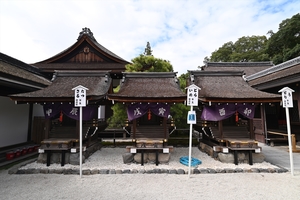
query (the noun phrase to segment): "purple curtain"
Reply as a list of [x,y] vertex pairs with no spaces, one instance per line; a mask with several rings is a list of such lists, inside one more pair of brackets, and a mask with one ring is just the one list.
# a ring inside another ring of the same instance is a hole
[[[62,113],[70,118],[77,120],[79,120],[79,107],[74,107],[74,105],[72,104],[48,104],[44,105],[44,111],[45,117],[46,119],[55,117],[56,116],[62,111]],[[94,116],[97,111],[97,106],[87,105],[89,106],[83,107],[82,108],[82,120],[92,120]]]
[[141,104],[135,103],[137,104],[132,104],[128,105],[127,110],[128,120],[131,121],[142,116],[147,113],[150,108],[151,112],[158,116],[163,117],[168,117],[168,116],[170,112],[170,106],[167,104],[159,103]]
[[242,115],[247,118],[252,119],[254,118],[255,106],[256,105],[246,104],[236,104],[238,105],[232,104],[219,104],[221,105],[204,106],[201,116],[202,121],[203,120],[214,121],[220,121],[225,119],[228,118],[234,114],[235,114],[236,111]]
[[255,110],[255,105],[249,104],[239,104],[238,103],[237,108],[238,113],[242,115],[247,118],[252,119],[254,118]]

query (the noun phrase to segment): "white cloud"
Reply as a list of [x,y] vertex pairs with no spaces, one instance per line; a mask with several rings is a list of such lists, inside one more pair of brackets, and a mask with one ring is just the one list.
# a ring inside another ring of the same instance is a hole
[[210,1],[204,0],[179,0],[175,1],[169,0],[117,0],[103,1],[91,0],[83,1],[75,0],[71,1],[67,0],[40,1],[36,0],[0,0],[0,51],[28,63],[37,62],[48,58],[64,50],[76,42],[78,35],[82,28],[86,27],[90,28],[98,42],[121,57],[129,61],[143,52],[147,42],[150,41],[154,56],[168,60],[173,64],[174,68],[179,74],[186,73],[188,69],[196,69],[198,65],[203,65],[203,59],[226,42],[235,41],[242,36],[265,35],[270,30],[277,31],[279,23],[283,20],[297,14],[300,5],[299,1],[275,0],[214,0]]

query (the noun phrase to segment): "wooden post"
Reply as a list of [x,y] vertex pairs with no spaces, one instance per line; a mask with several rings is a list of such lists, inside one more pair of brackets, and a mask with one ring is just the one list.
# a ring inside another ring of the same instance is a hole
[[32,134],[32,126],[33,122],[32,124],[33,120],[33,105],[31,102],[29,105],[29,113],[28,120],[29,118],[28,123],[28,127],[27,138],[27,142],[33,141],[32,140],[31,136]]
[[133,139],[136,139],[136,130],[137,122],[135,118],[133,121],[133,128],[132,126],[133,130],[132,129],[133,132]]
[[266,142],[265,137],[266,139],[267,137],[267,130],[266,117],[265,108],[265,104],[261,104],[260,109],[261,113],[262,127],[263,133],[265,138],[264,138],[264,143]]
[[50,126],[51,121],[49,118],[45,120],[45,134],[44,132],[45,136],[44,138],[47,139],[49,138]]
[[296,144],[296,139],[295,134],[291,134],[292,140],[292,151],[296,153],[299,153],[300,151],[300,149],[297,149]]
[[254,131],[253,128],[254,130],[253,125],[253,119],[251,119],[249,120],[249,124],[250,134],[249,135],[250,139],[255,139]]
[[167,128],[167,119],[165,116],[163,119],[164,135],[164,139],[168,139]]
[[80,137],[80,124],[79,120],[76,120],[76,133],[78,140]]
[[219,131],[221,138],[222,140],[223,138],[223,125],[222,121],[218,121]]
[[295,100],[299,99],[298,100],[297,102],[298,104],[298,116],[300,116],[300,91],[299,87],[297,87],[297,91],[295,93]]

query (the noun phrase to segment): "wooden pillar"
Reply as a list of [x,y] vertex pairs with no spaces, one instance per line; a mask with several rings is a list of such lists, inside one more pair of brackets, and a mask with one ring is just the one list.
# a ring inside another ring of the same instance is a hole
[[27,137],[27,142],[30,142],[32,140],[31,136],[33,120],[33,105],[31,102],[29,105],[29,109],[28,122]]
[[80,137],[80,120],[76,120],[76,133],[78,140]]
[[[265,138],[266,138],[267,138],[267,128],[266,117],[265,108],[265,104],[261,104],[260,109],[261,114],[262,126],[263,133]],[[264,138],[264,142],[266,142],[266,141]]]
[[163,128],[164,132],[164,139],[168,139],[167,128],[167,119],[165,116],[163,119],[163,126],[164,130]]
[[218,121],[219,131],[221,138],[222,140],[223,138],[223,125],[222,121]]
[[254,130],[253,123],[253,119],[251,119],[249,120],[249,124],[250,134],[249,135],[250,139],[255,139]]
[[294,100],[297,100],[298,106],[298,115],[300,119],[300,89],[298,85],[297,90],[295,90],[295,95],[293,97]]
[[49,137],[50,128],[51,120],[49,118],[45,120],[45,131],[44,135],[45,133],[45,137],[43,138],[48,139]]
[[136,130],[137,122],[135,118],[133,121],[133,128],[132,126],[133,130],[132,129],[133,132],[133,139],[136,139]]

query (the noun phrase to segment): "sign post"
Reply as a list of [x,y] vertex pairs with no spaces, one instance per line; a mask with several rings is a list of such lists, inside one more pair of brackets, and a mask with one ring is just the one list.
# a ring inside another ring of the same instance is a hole
[[84,87],[80,85],[72,89],[75,92],[74,97],[74,106],[80,108],[79,112],[80,116],[79,114],[80,131],[79,135],[80,135],[80,169],[80,179],[82,176],[82,107],[85,107],[86,105],[86,90],[88,90],[89,89]]
[[189,163],[188,176],[190,177],[191,160],[192,142],[192,128],[193,124],[196,124],[196,114],[194,110],[193,111],[193,106],[198,106],[198,90],[202,90],[199,87],[193,84],[186,88],[187,90],[187,105],[190,106],[190,110],[188,113],[187,119],[187,123],[190,124],[189,141]]
[[290,123],[289,108],[291,108],[293,107],[293,103],[292,92],[294,92],[295,91],[288,87],[285,87],[278,91],[282,93],[282,104],[286,111],[286,116],[287,130],[288,134],[289,152],[290,160],[291,172],[292,176],[294,176],[294,172],[293,159],[292,150],[291,133]]

